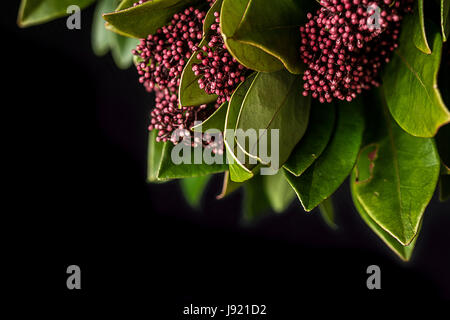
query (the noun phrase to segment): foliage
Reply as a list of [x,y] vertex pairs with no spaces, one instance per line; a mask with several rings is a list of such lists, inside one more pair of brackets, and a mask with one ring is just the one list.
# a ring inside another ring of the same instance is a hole
[[[221,35],[228,50],[236,60],[249,70],[245,80],[237,86],[230,99],[204,120],[201,127],[194,127],[192,134],[217,127],[224,135],[224,158],[232,162],[225,164],[174,164],[171,155],[174,145],[170,142],[156,142],[157,130],[149,134],[148,182],[160,183],[181,178],[181,189],[191,205],[198,208],[201,204],[201,198],[211,174],[224,173],[224,185],[219,200],[242,188],[244,192],[243,219],[252,221],[272,211],[282,213],[297,197],[306,212],[318,208],[329,227],[336,228],[332,196],[348,177],[353,201],[363,221],[403,260],[410,260],[419,233],[426,208],[439,185],[442,202],[450,197],[450,142],[449,81],[450,67],[448,43],[450,1],[441,0],[431,1],[415,0],[414,13],[407,15],[403,21],[398,47],[383,71],[381,87],[365,92],[351,102],[321,104],[302,95],[304,65],[300,53],[301,38],[298,28],[306,22],[307,12],[317,12],[319,1],[276,0],[217,0],[205,18],[203,39],[185,66],[180,81],[178,96],[180,105],[194,108],[202,104],[213,104],[218,96],[206,94],[198,85],[199,77],[191,67],[199,62],[197,55],[210,40],[210,27],[219,17]],[[133,0],[114,1],[99,0],[95,11],[92,38],[93,50],[100,56],[111,50],[118,65],[124,68],[131,63],[131,50],[140,38],[145,38],[170,22],[173,15],[191,6],[207,10],[206,0],[153,0],[135,6]],[[271,165],[254,152],[255,146],[235,143],[234,129],[251,129],[261,130],[278,129],[280,133],[280,169],[276,175],[259,176],[259,169]],[[51,0],[22,0],[18,22],[23,28],[66,15],[66,8],[73,1]],[[79,0],[78,5],[84,9],[95,0]],[[203,148],[192,149],[192,158]],[[245,161],[238,157],[238,152],[245,152]]]

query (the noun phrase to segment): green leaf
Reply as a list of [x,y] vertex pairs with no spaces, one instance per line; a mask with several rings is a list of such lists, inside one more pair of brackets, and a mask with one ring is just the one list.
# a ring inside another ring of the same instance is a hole
[[[201,76],[196,76],[192,70],[193,65],[201,61],[197,59],[197,55],[200,51],[200,49],[191,56],[183,70],[180,83],[179,92],[179,103],[181,106],[185,106],[189,107],[194,106],[198,106],[204,104],[208,104],[217,101],[218,96],[211,94],[212,95],[207,94],[205,90],[200,88],[198,82]],[[198,47],[201,48],[209,41],[205,37],[200,43]]]
[[279,130],[279,166],[281,166],[286,162],[294,148],[303,136],[308,125],[310,106],[311,101],[309,97],[304,97],[301,90],[302,82],[302,78],[283,70],[278,72],[268,73],[258,73],[255,78],[244,99],[238,120],[236,128],[241,129],[245,132],[248,130],[257,130],[258,138],[257,144],[245,146],[238,143],[239,147],[252,157],[256,158],[262,163],[267,164],[265,160],[260,157],[258,145],[263,136],[267,136],[268,144],[267,150],[272,150],[272,142],[270,138],[273,129]]
[[417,238],[416,236],[413,241],[408,246],[404,246],[398,242],[398,241],[382,228],[372,219],[359,202],[354,189],[355,184],[351,184],[351,188],[353,201],[355,206],[361,217],[364,221],[385,243],[389,248],[403,260],[406,261],[410,260],[413,252]]
[[112,55],[117,66],[122,69],[126,69],[130,67],[133,61],[133,57],[132,50],[135,49],[139,42],[139,39],[130,38],[116,34],[112,33],[111,36],[111,45]]
[[440,179],[440,201],[443,202],[444,202],[450,199],[450,175],[442,175]]
[[220,18],[220,24],[222,35],[228,50],[241,64],[252,70],[263,72],[273,72],[282,69],[283,65],[279,59],[259,48],[255,46],[242,43],[233,39],[232,37],[243,18],[250,0],[224,0],[222,7]]
[[193,127],[192,126],[192,131],[199,132],[205,132],[209,130],[213,130],[213,129],[221,131],[219,132],[224,132],[226,118],[228,107],[228,102],[225,102],[208,118],[205,120],[200,124]]
[[424,11],[423,4],[423,0],[417,0],[416,5],[414,11],[415,23],[413,24],[414,28],[412,31],[408,29],[408,32],[412,32],[413,36],[413,41],[416,47],[421,51],[426,54],[431,54],[432,52],[429,46],[427,39],[425,27]]
[[433,139],[414,137],[402,130],[393,120],[389,113],[381,95],[374,94],[367,106],[375,113],[368,121],[377,121],[380,130],[377,138],[370,144],[362,148],[355,167],[353,178],[351,182],[356,198],[372,220],[403,245],[409,245],[417,235],[424,211],[432,197],[437,184],[440,170],[440,162],[436,147]]
[[244,214],[243,216],[244,222],[249,223],[255,222],[270,213],[270,203],[266,196],[264,192],[263,183],[263,177],[257,174],[254,179],[250,180],[244,184]]
[[197,57],[198,53],[200,52],[202,47],[208,45],[210,34],[210,27],[215,21],[214,12],[220,10],[221,0],[215,2],[206,15],[204,23],[204,30],[205,30],[203,39],[198,46],[199,49],[191,56],[183,70],[180,83],[179,94],[179,102],[181,106],[198,106],[204,104],[208,104],[217,101],[218,95],[210,95],[205,92],[205,90],[199,87],[198,81],[202,75],[196,76],[192,69],[194,64],[197,64],[201,62]]
[[237,87],[230,100],[226,117],[224,135],[224,143],[226,150],[227,157],[229,161],[229,171],[231,180],[235,182],[243,182],[253,177],[253,172],[242,163],[239,160],[236,156],[236,147],[234,142],[235,136],[231,130],[235,130],[244,99],[250,87],[255,79],[255,74],[253,74]]
[[194,208],[198,209],[200,206],[202,196],[205,189],[211,177],[212,176],[202,176],[200,177],[188,178],[180,180],[180,185],[183,193],[188,203]]
[[217,199],[220,200],[226,197],[230,194],[239,189],[243,184],[244,183],[241,183],[235,182],[231,180],[229,171],[226,171],[224,175],[223,185],[222,189],[221,194],[217,196]]
[[330,139],[334,129],[335,115],[335,108],[333,104],[319,104],[315,99],[312,104],[310,118],[307,130],[304,136],[297,145],[287,161],[284,165],[284,168],[294,175],[299,176],[308,168],[312,165],[325,149]]
[[109,52],[110,48],[110,44],[111,32],[105,28],[105,21],[103,20],[102,15],[104,13],[113,11],[115,7],[115,1],[107,0],[98,1],[94,14],[91,38],[92,47],[94,52],[97,56],[104,56]]
[[316,207],[335,192],[344,181],[351,171],[355,163],[361,144],[364,128],[363,106],[360,98],[350,103],[338,103],[337,114],[336,129],[329,144],[323,153],[300,177],[296,177],[285,170],[288,181],[296,192],[305,210],[310,211]]
[[[237,158],[233,158],[233,163],[230,163],[229,166],[230,177],[232,181],[239,183],[240,182],[244,182],[252,178],[253,178],[254,174],[253,171],[247,168],[241,163],[239,161]],[[226,154],[228,159],[229,159],[234,156],[234,152],[233,154],[227,147],[226,149]]]
[[139,42],[139,40],[122,36],[112,32],[105,27],[105,22],[102,16],[102,14],[114,11],[117,1],[106,0],[102,0],[98,2],[95,12],[92,31],[92,46],[96,55],[101,56],[105,55],[111,48],[112,52],[112,55],[117,66],[122,69],[126,69],[132,64],[133,58],[132,50],[136,47]]
[[216,20],[215,13],[218,12],[220,13],[222,6],[223,0],[215,0],[213,4],[209,10],[208,11],[204,21],[203,28],[203,33],[205,37],[210,31],[210,28],[212,24],[216,23]]
[[[221,162],[223,164],[206,164],[203,157],[204,152],[210,152],[200,146],[194,148],[189,146],[186,147],[187,157],[188,163],[175,164],[172,159],[172,151],[176,155],[184,156],[184,150],[177,152],[177,150],[173,151],[177,146],[181,148],[182,142],[175,146],[171,143],[166,143],[163,149],[160,168],[159,167],[158,179],[162,180],[188,178],[207,175],[215,173],[225,172],[228,168],[224,156]],[[201,134],[197,133],[193,133],[199,135],[201,140]],[[195,164],[198,160],[199,164]],[[221,159],[215,158],[219,160]]]
[[221,15],[221,28],[227,47],[233,56],[245,66],[253,70],[265,72],[271,72],[279,70],[283,66],[292,73],[299,74],[303,71],[302,60],[298,49],[302,43],[298,29],[305,20],[307,11],[311,8],[312,1],[277,0],[276,5],[271,1],[237,0],[224,0]]
[[326,199],[320,204],[319,205],[319,210],[323,219],[326,223],[331,229],[335,230],[338,228],[335,222],[335,212],[333,204],[332,197]]
[[444,43],[445,42],[446,42],[448,37],[450,33],[450,21],[449,23],[450,17],[450,1],[446,0],[441,0],[441,8],[440,12],[441,16],[441,29]]
[[75,2],[75,4],[73,0],[22,0],[21,5],[19,10],[18,23],[19,27],[27,27],[43,23],[62,17],[66,16],[70,13],[67,13],[67,8],[72,5],[76,5],[83,9],[93,3],[96,0],[79,0]]
[[124,9],[104,15],[104,19],[111,25],[112,30],[122,35],[137,38],[146,38],[149,34],[153,34],[160,28],[170,22],[174,14],[177,13],[190,6],[194,6],[200,3],[205,3],[201,0],[152,0],[141,5]]
[[295,198],[295,193],[287,181],[282,171],[280,171],[275,175],[269,175],[263,176],[263,185],[265,193],[273,210],[278,213],[285,211]]
[[410,36],[409,32],[414,26],[415,21],[413,17],[407,16],[404,21],[403,31],[400,40],[400,47],[395,52],[393,59],[386,67],[383,79],[386,98],[390,111],[394,118],[403,130],[412,135],[420,137],[431,137],[435,135],[440,126],[450,122],[450,113],[445,106],[437,87],[437,76],[441,60],[442,42],[441,35],[437,32],[435,28],[427,28],[431,31],[429,39],[432,44],[432,55],[427,55],[417,50],[409,38]]
[[147,182],[159,182],[158,176],[161,164],[161,160],[164,148],[167,143],[160,142],[156,142],[157,132],[158,131],[154,130],[149,133],[148,143],[147,172]]

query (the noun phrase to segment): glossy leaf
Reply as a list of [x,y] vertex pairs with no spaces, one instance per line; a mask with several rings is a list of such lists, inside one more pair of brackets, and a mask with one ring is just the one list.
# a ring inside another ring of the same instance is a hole
[[[161,159],[161,163],[158,174],[158,179],[162,180],[175,179],[188,178],[202,176],[215,173],[225,172],[228,168],[224,156],[223,159],[222,164],[207,164],[202,157],[202,154],[207,151],[200,146],[195,148],[189,148],[188,155],[189,163],[175,164],[172,159],[172,152],[175,147],[172,143],[166,143],[164,146]],[[195,164],[197,158],[199,160],[200,164]],[[181,150],[180,154],[185,155]]]
[[[139,40],[137,39],[127,37],[112,33],[111,36],[111,49],[113,58],[117,66],[122,69],[126,69],[130,67],[133,61],[133,57],[132,50],[135,49],[139,42]],[[112,31],[107,31],[110,32]]]
[[253,178],[254,174],[251,170],[247,168],[241,163],[240,163],[238,159],[234,157],[234,153],[233,153],[228,149],[230,148],[226,148],[226,154],[228,159],[234,158],[233,159],[233,163],[229,163],[229,169],[231,180],[235,182],[244,182],[252,178]]
[[285,170],[288,181],[294,189],[303,206],[306,211],[311,211],[335,192],[348,176],[354,166],[361,144],[364,129],[363,106],[360,98],[350,103],[338,103],[337,113],[336,128],[332,138],[329,144],[323,153],[300,177],[296,177]]
[[282,69],[283,65],[281,61],[272,55],[257,47],[252,45],[247,45],[233,39],[232,37],[246,12],[246,8],[250,0],[224,0],[221,11],[220,20],[221,32],[228,50],[241,64],[252,70],[263,72],[273,72]]
[[111,50],[114,60],[119,68],[124,69],[128,68],[132,64],[133,58],[131,51],[133,49],[137,46],[139,40],[122,36],[112,32],[105,27],[105,22],[102,16],[102,14],[114,11],[117,1],[106,0],[102,0],[98,2],[94,15],[94,18],[92,30],[92,37],[91,37],[93,49],[96,55],[103,56]]
[[406,261],[410,260],[413,251],[416,243],[417,237],[415,237],[413,241],[408,246],[404,246],[398,242],[398,241],[382,228],[372,219],[359,202],[354,189],[354,185],[353,183],[351,188],[353,201],[355,206],[361,217],[364,221],[391,250],[403,260]]
[[285,211],[295,198],[295,193],[287,181],[282,171],[280,171],[275,175],[271,175],[263,176],[263,185],[265,193],[273,210],[278,213]]
[[263,183],[263,176],[257,175],[254,179],[250,180],[244,184],[244,204],[243,206],[244,212],[243,216],[244,222],[249,223],[255,222],[270,213],[270,203],[266,196],[264,192]]
[[203,28],[203,33],[205,37],[210,31],[210,28],[212,24],[216,23],[217,16],[216,18],[215,14],[217,11],[220,15],[220,13],[222,6],[223,0],[214,0],[214,2],[211,7],[208,11],[204,21]]
[[[205,90],[200,88],[198,82],[200,76],[196,76],[192,70],[193,65],[200,62],[197,58],[198,51],[196,51],[191,57],[184,68],[182,73],[180,85],[179,90],[179,102],[181,106],[185,106],[189,107],[212,103],[216,101],[218,97],[217,95],[210,95],[205,92]],[[200,48],[207,43],[207,39],[205,38],[199,43],[199,48]]]
[[245,132],[248,130],[257,130],[258,138],[257,143],[248,146],[238,145],[249,155],[256,158],[262,163],[267,164],[259,155],[259,144],[263,135],[268,137],[268,145],[267,150],[272,150],[271,131],[273,129],[279,130],[279,165],[281,166],[286,162],[294,148],[303,136],[308,125],[310,106],[311,101],[309,97],[304,97],[301,90],[302,80],[300,76],[295,76],[284,70],[272,73],[258,73],[255,78],[243,102],[236,128],[241,129]]
[[[202,47],[208,44],[210,35],[210,32],[204,32],[204,37],[198,46],[199,50],[192,54],[183,70],[180,83],[179,94],[179,102],[181,106],[198,106],[204,104],[208,104],[217,101],[218,96],[214,94],[212,95],[207,94],[204,89],[200,89],[198,82],[201,76],[196,76],[192,69],[193,65],[202,62],[196,58]],[[215,22],[214,12],[220,10],[221,0],[215,2],[206,15],[204,23],[204,30],[209,30],[210,26]]]
[[200,124],[193,127],[192,126],[192,131],[199,132],[204,132],[208,130],[219,130],[220,132],[224,132],[226,117],[227,112],[228,108],[228,102],[225,102],[210,116]]
[[170,22],[174,14],[179,12],[188,7],[203,3],[205,1],[197,0],[153,0],[137,6],[124,9],[104,15],[104,18],[108,23],[113,31],[125,36],[137,38],[146,38],[149,34],[153,34],[160,28]]
[[255,78],[255,74],[253,74],[237,87],[230,100],[226,117],[224,135],[224,143],[226,150],[228,160],[230,161],[229,166],[230,177],[233,182],[243,182],[253,177],[253,172],[242,163],[239,160],[236,155],[236,145],[234,141],[235,136],[231,130],[235,130],[242,104],[247,93]]
[[415,23],[413,24],[414,28],[413,30],[408,30],[413,36],[413,41],[415,45],[418,49],[424,53],[429,54],[432,52],[429,46],[426,33],[425,26],[424,7],[423,0],[417,0],[416,5],[414,11]]
[[211,177],[212,176],[202,176],[200,177],[188,178],[180,180],[180,185],[183,193],[188,203],[194,208],[198,209],[200,206],[202,196],[205,189]]
[[292,73],[298,74],[302,72],[303,68],[299,50],[301,40],[298,30],[300,26],[305,20],[307,11],[311,9],[312,1],[277,0],[276,5],[271,1],[237,0],[224,0],[221,15],[221,28],[227,47],[233,56],[245,66],[253,70],[268,72],[279,70],[283,66]]
[[432,45],[432,54],[428,55],[417,50],[410,40],[410,31],[415,21],[411,16],[405,18],[399,47],[395,52],[392,60],[386,67],[383,79],[386,98],[390,111],[400,127],[412,135],[422,137],[431,137],[435,135],[439,127],[450,122],[450,113],[445,106],[437,86],[437,76],[441,60],[442,41],[440,33],[434,28],[429,28],[430,32],[429,40]]
[[[438,180],[440,169],[439,157],[433,139],[414,137],[402,130],[393,120],[388,111],[382,96],[373,95],[371,99],[372,103],[367,105],[372,110],[379,110],[380,115],[376,117],[378,125],[381,129],[378,138],[362,149],[355,167],[352,182],[352,187],[358,201],[373,221],[403,245],[409,245],[417,235],[424,211],[432,197]],[[375,122],[375,116],[370,120]]]
[[102,19],[102,14],[113,11],[115,7],[114,1],[108,0],[102,0],[98,1],[94,14],[91,39],[92,46],[94,53],[98,56],[102,56],[107,54],[110,49],[110,44],[111,32],[105,28],[105,22],[103,18]]
[[445,42],[446,42],[450,33],[450,1],[446,0],[441,0],[441,7],[440,5],[441,10],[440,15],[441,13],[441,29],[444,43]]
[[284,168],[294,175],[299,176],[308,168],[312,165],[325,149],[330,139],[334,129],[335,115],[335,108],[333,104],[320,104],[314,100],[312,104],[310,118],[307,130],[304,136],[297,145],[287,161],[284,165]]
[[157,132],[158,131],[154,130],[149,133],[148,143],[147,170],[147,182],[156,182],[160,181],[158,177],[161,164],[161,161],[164,147],[167,143],[160,142],[156,142]]
[[67,12],[68,7],[72,5],[76,5],[83,9],[93,3],[96,0],[79,0],[75,2],[72,0],[22,0],[21,5],[19,10],[18,23],[19,27],[27,27],[43,23],[62,17],[69,15]]
[[335,212],[333,204],[332,197],[326,199],[320,204],[319,205],[319,210],[323,219],[326,223],[331,229],[335,230],[338,228],[335,222]]

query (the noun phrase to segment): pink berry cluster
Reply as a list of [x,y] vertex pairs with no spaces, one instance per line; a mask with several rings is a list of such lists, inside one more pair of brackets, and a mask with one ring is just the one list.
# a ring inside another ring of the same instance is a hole
[[206,134],[201,134],[198,136],[192,134],[191,130],[196,122],[201,122],[208,118],[214,110],[210,108],[206,105],[202,105],[197,107],[185,107],[179,108],[177,94],[171,92],[169,88],[163,89],[156,88],[154,91],[156,96],[155,101],[155,107],[151,113],[151,122],[149,126],[149,131],[158,130],[157,142],[172,142],[175,146],[179,143],[186,143],[193,147],[197,147],[201,146],[206,149],[210,149],[213,154],[223,154],[223,138]]
[[196,147],[201,145],[205,148],[210,148],[213,153],[223,153],[223,140],[218,139],[214,140],[215,137],[203,135],[201,139],[191,136],[191,128],[198,122],[202,122],[210,116],[215,109],[204,105],[193,107],[179,107],[177,92],[173,92],[168,88],[163,89],[155,88],[155,107],[151,112],[151,119],[149,127],[149,131],[158,130],[157,142],[166,142],[170,141],[175,145],[182,141],[186,144],[187,140],[192,147]]
[[322,103],[331,102],[335,99],[351,101],[364,90],[380,84],[378,78],[382,66],[390,61],[390,56],[398,45],[398,39],[400,31],[400,23],[404,14],[412,10],[412,0],[320,0],[321,7],[314,16],[309,12],[307,16],[308,20],[305,26],[300,27],[300,31],[302,44],[300,48],[301,55],[306,67],[303,79],[305,81],[303,95],[306,96],[310,94]]
[[[245,80],[248,70],[242,65],[229,53],[220,33],[220,21],[219,12],[214,13],[216,18],[214,23],[210,26],[211,34],[208,45],[201,47],[197,54],[197,58],[201,62],[193,65],[192,70],[196,76],[201,76],[198,80],[199,87],[209,94],[215,94],[218,96],[217,105],[220,105],[226,101],[230,100],[232,94],[238,85]],[[194,51],[199,48],[193,48]]]
[[186,63],[192,53],[192,48],[202,40],[202,30],[203,22],[206,12],[191,7],[186,9],[181,13],[174,15],[170,24],[157,30],[156,34],[150,35],[145,39],[142,39],[140,43],[134,51],[133,49],[133,54],[139,57],[140,61],[137,65],[137,69],[140,76],[139,80],[150,93],[156,86],[161,89],[169,88],[172,89],[177,89],[179,85],[181,74]]
[[[206,120],[215,108],[209,108],[205,105],[193,107],[179,107],[178,92],[181,74],[186,63],[192,54],[192,48],[198,44],[202,38],[203,23],[206,12],[190,7],[182,12],[175,14],[170,24],[157,30],[156,34],[150,35],[145,39],[141,39],[140,43],[133,52],[140,60],[136,67],[140,76],[139,81],[143,84],[147,91],[155,93],[155,107],[151,112],[149,131],[158,130],[157,142],[170,142],[176,144],[186,136],[190,135],[190,130],[196,122]],[[221,152],[220,143],[208,136],[205,143],[193,137],[187,140],[194,146],[202,145],[207,148],[212,148],[213,153]],[[146,2],[146,0],[140,0],[136,5]],[[180,133],[178,137],[174,137],[173,132]],[[211,5],[215,0],[206,0]]]

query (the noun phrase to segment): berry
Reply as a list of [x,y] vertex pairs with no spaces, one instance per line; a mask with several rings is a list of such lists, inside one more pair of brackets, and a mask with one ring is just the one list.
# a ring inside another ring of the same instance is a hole
[[149,92],[153,91],[155,87],[162,89],[168,88],[175,89],[179,86],[181,74],[186,63],[191,55],[192,48],[200,42],[202,38],[202,30],[203,22],[206,12],[190,7],[182,12],[174,15],[170,24],[157,30],[156,34],[150,35],[145,39],[141,39],[140,43],[134,51],[133,49],[133,54],[139,57],[140,61],[137,65],[137,69],[140,76],[139,80]]
[[[314,16],[309,12],[307,16],[308,22],[300,30],[302,44],[300,50],[303,61],[306,65],[306,69],[303,79],[305,81],[303,95],[306,96],[310,94],[321,102],[332,102],[334,98],[350,102],[363,90],[367,90],[374,86],[379,86],[379,73],[384,64],[389,62],[391,54],[398,46],[397,42],[400,31],[400,22],[404,14],[411,11],[412,0],[377,0],[321,0],[321,7]],[[380,16],[375,16],[378,10]]]
[[151,122],[149,126],[149,131],[158,130],[157,142],[166,142],[170,141],[175,145],[181,142],[186,143],[186,140],[193,147],[203,146],[205,148],[210,148],[213,153],[223,154],[223,140],[220,136],[218,140],[202,133],[201,137],[191,136],[191,130],[196,122],[205,120],[214,112],[215,108],[206,105],[202,105],[197,107],[178,107],[178,100],[176,92],[172,92],[168,89],[157,89],[154,91],[156,96],[155,103],[155,107],[151,113]]
[[[218,96],[217,105],[220,105],[226,101],[230,100],[232,94],[238,85],[245,80],[246,76],[250,71],[242,65],[229,53],[220,33],[220,22],[219,13],[215,12],[215,23],[210,26],[211,33],[208,44],[202,47],[197,54],[197,59],[202,62],[193,65],[192,70],[196,76],[201,76],[198,81],[199,87],[204,90],[208,94],[215,94]],[[194,53],[198,48],[194,47],[193,49]]]
[[[149,92],[155,92],[155,107],[151,112],[149,130],[158,130],[157,141],[179,143],[186,136],[190,136],[190,130],[197,121],[204,121],[214,112],[215,108],[204,105],[196,107],[185,107],[179,108],[178,95],[181,74],[186,63],[192,53],[192,48],[201,41],[203,22],[206,12],[190,7],[182,12],[175,14],[170,24],[157,30],[156,34],[150,35],[145,39],[141,39],[140,43],[132,53],[140,58],[137,69],[140,76],[139,80]],[[192,137],[188,139],[193,147],[201,145],[206,148],[212,148],[213,153],[223,153],[223,146],[221,141],[197,141],[199,137]],[[146,2],[146,0],[140,0],[136,5]],[[210,137],[202,134],[202,140]],[[215,0],[206,0],[211,5]],[[180,136],[173,135],[176,131]]]

